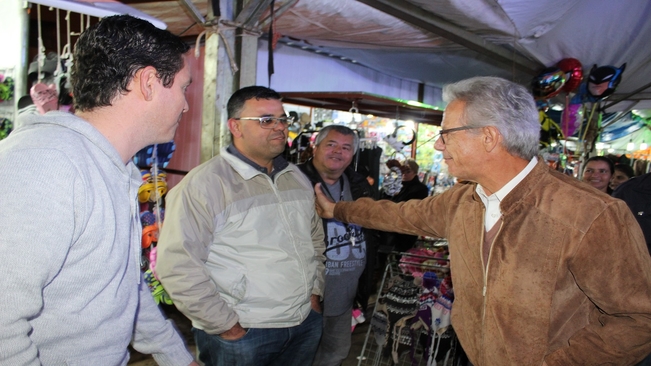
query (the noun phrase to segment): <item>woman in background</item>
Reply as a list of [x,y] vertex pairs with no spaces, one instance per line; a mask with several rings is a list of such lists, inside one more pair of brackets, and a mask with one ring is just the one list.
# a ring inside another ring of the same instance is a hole
[[593,156],[586,161],[582,176],[582,180],[599,190],[610,195],[612,190],[609,185],[614,172],[614,163],[609,158],[602,156]]
[[626,164],[619,163],[615,165],[613,174],[610,181],[610,187],[613,192],[621,183],[626,181],[634,176],[634,172],[632,167]]

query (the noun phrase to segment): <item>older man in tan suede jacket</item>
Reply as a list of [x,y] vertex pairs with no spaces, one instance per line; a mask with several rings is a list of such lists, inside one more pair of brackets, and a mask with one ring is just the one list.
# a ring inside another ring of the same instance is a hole
[[575,179],[552,170],[537,159],[539,127],[535,102],[524,87],[499,78],[479,77],[446,86],[443,93],[447,104],[436,149],[442,152],[451,174],[464,181],[439,196],[399,203],[362,199],[352,202],[331,203],[316,188],[320,214],[374,229],[448,238],[452,273],[456,296],[452,312],[452,324],[471,362],[476,366],[534,365],[632,365],[651,351],[651,262],[641,230],[624,202],[610,197]]

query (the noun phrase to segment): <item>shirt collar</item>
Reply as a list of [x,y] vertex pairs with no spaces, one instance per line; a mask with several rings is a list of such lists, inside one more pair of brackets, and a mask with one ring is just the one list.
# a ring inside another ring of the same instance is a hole
[[533,169],[537,163],[537,158],[535,155],[523,170],[521,171],[505,185],[499,190],[490,196],[486,195],[485,191],[481,185],[477,184],[476,188],[476,192],[480,197],[482,201],[486,206],[488,199],[496,199],[501,202],[503,198],[507,196]]

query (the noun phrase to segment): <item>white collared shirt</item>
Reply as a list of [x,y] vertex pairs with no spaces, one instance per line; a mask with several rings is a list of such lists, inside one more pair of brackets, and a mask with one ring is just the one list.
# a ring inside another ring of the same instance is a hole
[[486,209],[485,212],[485,230],[488,231],[495,225],[502,215],[500,208],[500,204],[503,198],[509,194],[533,169],[537,162],[537,158],[535,155],[525,168],[499,190],[490,196],[487,196],[483,188],[478,184],[476,188],[477,193],[481,199]]

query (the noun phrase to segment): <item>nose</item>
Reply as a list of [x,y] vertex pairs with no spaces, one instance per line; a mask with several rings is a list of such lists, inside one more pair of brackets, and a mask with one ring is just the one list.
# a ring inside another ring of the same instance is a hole
[[275,131],[283,131],[288,129],[288,125],[286,124],[281,123],[278,119],[275,119],[274,122],[273,128],[271,128]]
[[183,113],[185,113],[189,111],[189,104],[187,100],[187,97],[185,100],[185,104],[183,109],[182,112]]
[[439,151],[443,151],[445,149],[445,145],[442,141],[442,139],[443,138],[439,137],[435,140],[434,148]]

